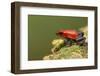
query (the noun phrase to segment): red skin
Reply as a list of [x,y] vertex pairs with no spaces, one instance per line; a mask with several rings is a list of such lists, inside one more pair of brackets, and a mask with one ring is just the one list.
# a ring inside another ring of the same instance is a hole
[[[71,39],[75,40],[78,36],[78,32],[74,30],[60,30],[57,34],[61,36],[62,37]],[[60,34],[61,33],[63,34]]]

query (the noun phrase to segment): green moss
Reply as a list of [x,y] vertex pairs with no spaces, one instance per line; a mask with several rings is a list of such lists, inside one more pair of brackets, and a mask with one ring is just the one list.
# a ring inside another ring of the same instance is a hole
[[81,58],[87,58],[87,48],[85,46],[73,45],[69,47],[66,46],[62,47],[59,51],[54,54],[50,54],[50,55],[44,57],[43,59],[46,60],[50,60],[63,59],[74,59],[78,58],[76,59]]

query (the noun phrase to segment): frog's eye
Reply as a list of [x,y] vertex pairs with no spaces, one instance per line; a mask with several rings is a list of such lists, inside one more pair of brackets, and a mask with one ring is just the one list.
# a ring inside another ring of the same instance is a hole
[[63,35],[63,32],[57,32],[59,33],[55,33],[58,35]]

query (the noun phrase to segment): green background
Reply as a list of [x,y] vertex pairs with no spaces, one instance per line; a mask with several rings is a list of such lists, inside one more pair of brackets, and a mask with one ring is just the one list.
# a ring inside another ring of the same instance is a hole
[[52,39],[53,40],[59,37],[56,36],[56,32],[61,29],[73,29],[78,30],[78,29],[87,25],[87,17],[77,17],[61,16],[51,16],[35,15],[28,15],[28,60],[42,60],[43,57],[51,53],[52,44],[51,46]]

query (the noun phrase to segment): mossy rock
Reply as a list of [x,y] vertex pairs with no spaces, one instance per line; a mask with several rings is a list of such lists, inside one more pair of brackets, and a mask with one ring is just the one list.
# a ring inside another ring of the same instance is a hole
[[54,54],[49,54],[51,55],[45,56],[44,55],[43,60],[51,60],[64,59],[74,59],[87,58],[87,48],[84,46],[85,47],[77,45],[73,45],[69,47],[66,46],[62,47],[59,51]]

